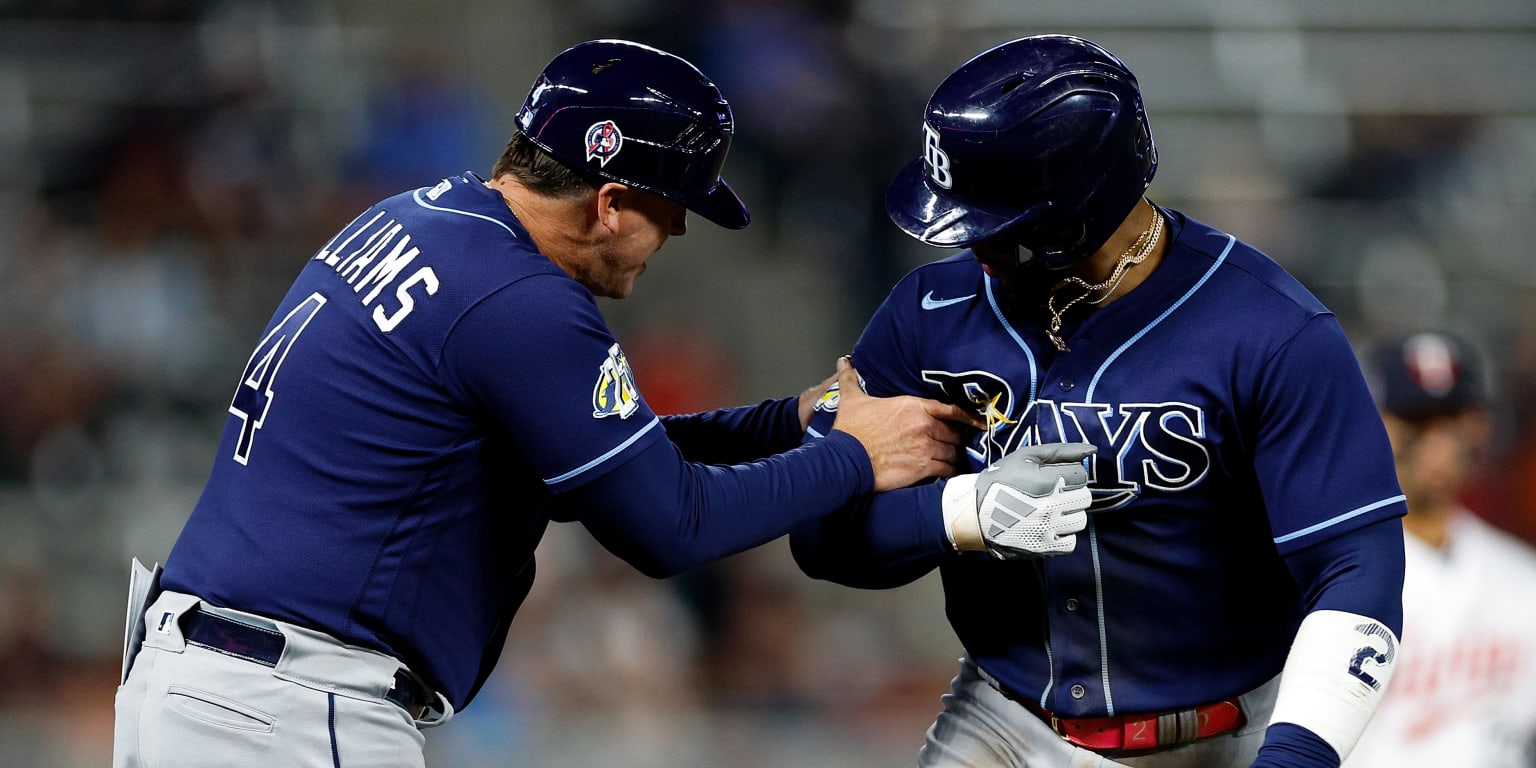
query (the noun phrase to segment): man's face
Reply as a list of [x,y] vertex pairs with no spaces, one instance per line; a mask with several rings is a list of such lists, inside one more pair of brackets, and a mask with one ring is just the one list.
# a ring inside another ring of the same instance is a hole
[[1407,497],[1410,509],[1423,509],[1455,503],[1463,488],[1476,470],[1486,438],[1486,421],[1478,412],[1469,412],[1407,419],[1384,412],[1383,417],[1392,446],[1400,483]]
[[999,237],[994,238],[974,244],[972,250],[977,260],[988,275],[1008,283],[1013,272],[1019,268],[1017,264],[1016,245]]
[[633,291],[635,281],[645,270],[648,259],[661,248],[670,236],[683,236],[686,232],[686,207],[659,195],[630,188],[621,201],[622,211],[610,238],[599,247],[595,257],[587,262],[585,273],[576,278],[597,295],[612,298],[624,298]]
[[971,249],[986,274],[999,281],[1022,306],[1043,306],[1051,288],[1073,272],[1071,268],[1049,269],[1033,264],[1019,265],[1018,246],[1006,236],[998,236],[972,245]]

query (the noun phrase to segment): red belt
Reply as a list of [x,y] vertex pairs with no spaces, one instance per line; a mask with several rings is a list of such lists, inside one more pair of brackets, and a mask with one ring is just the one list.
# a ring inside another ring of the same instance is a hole
[[1243,726],[1246,721],[1236,699],[1227,700],[1180,711],[1157,714],[1129,715],[1089,718],[1059,718],[1048,712],[1026,704],[1032,712],[1050,724],[1053,730],[1070,743],[1093,750],[1114,750],[1137,751],[1177,745],[1232,731]]

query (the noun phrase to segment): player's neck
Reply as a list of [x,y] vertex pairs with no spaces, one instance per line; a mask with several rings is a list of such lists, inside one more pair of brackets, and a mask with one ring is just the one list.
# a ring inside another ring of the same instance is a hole
[[1105,243],[1076,270],[1079,277],[1091,284],[1101,283],[1110,278],[1121,258],[1136,250],[1140,239],[1154,234],[1158,236],[1146,258],[1138,264],[1127,266],[1124,276],[1108,295],[1095,303],[1100,308],[1116,300],[1140,285],[1161,262],[1166,251],[1169,238],[1165,229],[1154,232],[1155,217],[1162,216],[1147,200],[1142,199]]
[[537,249],[544,255],[574,277],[573,265],[591,246],[584,205],[573,204],[570,200],[538,195],[509,176],[504,175],[486,185],[500,192],[509,209],[528,233]]
[[1437,549],[1444,549],[1449,542],[1450,523],[1455,511],[1452,506],[1438,505],[1432,509],[1410,508],[1410,513],[1403,518],[1403,526],[1407,533]]

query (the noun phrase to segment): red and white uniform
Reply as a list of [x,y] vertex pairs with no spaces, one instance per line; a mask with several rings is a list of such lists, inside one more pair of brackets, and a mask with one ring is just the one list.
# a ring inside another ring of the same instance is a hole
[[1345,768],[1396,768],[1466,766],[1481,768],[1529,768],[1536,765],[1536,550],[1463,510],[1450,522],[1447,547],[1440,551],[1411,535],[1405,537],[1404,631],[1393,681]]

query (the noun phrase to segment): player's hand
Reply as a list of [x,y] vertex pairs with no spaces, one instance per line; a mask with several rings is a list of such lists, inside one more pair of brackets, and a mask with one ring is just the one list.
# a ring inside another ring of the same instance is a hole
[[833,429],[848,433],[859,440],[868,453],[875,475],[875,491],[883,491],[904,487],[930,477],[950,477],[955,475],[962,451],[962,425],[980,429],[986,427],[979,416],[954,405],[915,396],[873,397],[864,393],[852,363],[845,357],[837,362],[839,402]]
[[1097,450],[1089,443],[1056,443],[1022,446],[979,473],[958,476],[949,481],[943,492],[943,511],[947,529],[957,551],[988,551],[1000,559],[1025,559],[1046,557],[1069,553],[1076,547],[1076,534],[1086,527],[1086,510],[1092,501],[1083,460]]
[[814,413],[814,409],[816,405],[838,380],[838,373],[834,373],[818,384],[803,391],[798,398],[798,413],[803,433],[809,426]]

